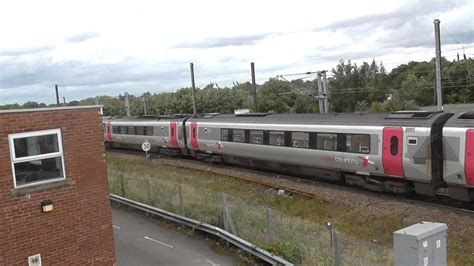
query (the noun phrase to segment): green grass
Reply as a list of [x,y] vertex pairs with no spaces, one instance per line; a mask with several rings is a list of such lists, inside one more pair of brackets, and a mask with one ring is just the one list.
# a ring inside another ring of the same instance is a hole
[[[109,183],[112,193],[121,194],[120,175],[124,175],[125,195],[132,199],[147,203],[172,212],[180,213],[178,186],[180,184],[184,198],[184,207],[186,216],[217,226],[222,208],[222,193],[226,193],[230,211],[239,236],[296,264],[309,265],[333,265],[332,249],[329,248],[329,235],[325,227],[328,217],[332,217],[338,230],[342,236],[341,242],[343,265],[393,265],[392,241],[393,232],[410,224],[404,224],[404,218],[409,214],[403,213],[394,213],[390,215],[368,215],[358,210],[353,210],[341,203],[328,202],[318,197],[311,199],[300,197],[280,197],[272,190],[257,184],[203,171],[166,165],[158,161],[145,161],[144,159],[132,157],[125,159],[118,155],[108,154]],[[473,252],[464,249],[466,245],[454,245],[459,241],[450,234],[450,239],[449,261],[451,265],[474,265],[474,259],[465,255]],[[275,239],[273,243],[268,243],[267,226],[267,208],[273,209],[273,223]],[[371,242],[377,240],[377,245]]]

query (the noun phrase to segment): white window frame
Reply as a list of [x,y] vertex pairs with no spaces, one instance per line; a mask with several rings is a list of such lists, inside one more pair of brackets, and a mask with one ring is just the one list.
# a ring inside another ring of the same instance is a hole
[[[66,176],[63,150],[61,129],[49,129],[51,130],[46,130],[30,132],[11,134],[9,134],[9,144],[11,160],[11,164],[14,184],[14,188],[21,188],[35,186],[47,183],[57,182],[58,181],[65,180]],[[63,177],[54,178],[42,181],[39,181],[17,186],[16,181],[15,164],[18,163],[27,162],[37,160],[59,157],[61,155],[62,169]],[[31,137],[47,135],[52,135],[56,134],[58,138],[58,145],[59,151],[57,152],[16,158],[14,143],[15,139]]]

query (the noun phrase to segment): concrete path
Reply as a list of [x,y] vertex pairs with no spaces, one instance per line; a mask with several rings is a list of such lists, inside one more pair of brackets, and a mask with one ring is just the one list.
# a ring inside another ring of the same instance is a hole
[[170,226],[163,226],[150,220],[145,216],[119,208],[113,206],[112,210],[115,244],[118,266],[129,265],[204,265],[208,266],[223,265],[232,265],[238,262],[238,259],[229,256],[217,254],[211,247],[212,241],[203,238],[199,236],[189,235]]

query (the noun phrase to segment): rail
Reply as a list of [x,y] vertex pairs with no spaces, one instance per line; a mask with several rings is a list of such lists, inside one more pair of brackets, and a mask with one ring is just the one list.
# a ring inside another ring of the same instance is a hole
[[113,201],[144,212],[150,214],[155,215],[174,222],[182,224],[218,237],[239,248],[251,254],[272,265],[293,265],[293,264],[260,248],[259,247],[232,234],[218,227],[203,223],[196,220],[179,215],[144,204],[113,194],[109,194],[109,198]]

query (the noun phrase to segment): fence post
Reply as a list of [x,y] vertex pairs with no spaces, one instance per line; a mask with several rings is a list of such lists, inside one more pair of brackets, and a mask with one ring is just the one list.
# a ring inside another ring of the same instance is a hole
[[222,193],[223,207],[224,207],[222,215],[223,217],[224,229],[229,232],[235,235],[239,235],[238,234],[236,230],[231,216],[229,211],[227,202],[226,195],[225,193]]
[[125,191],[124,178],[123,173],[120,173],[119,178],[120,178],[121,192],[121,196],[123,197],[127,196],[125,195]]
[[269,207],[267,210],[267,218],[268,224],[267,228],[268,240],[269,244],[272,245],[274,244],[274,235],[273,222],[273,218],[272,211]]
[[182,217],[183,216],[185,216],[184,202],[183,197],[182,187],[180,183],[178,186],[179,194],[180,208]]
[[334,246],[334,223],[331,218],[329,218],[327,224],[328,229],[329,233],[330,241],[330,247],[333,248]]
[[229,226],[227,218],[227,202],[225,193],[222,193],[223,208],[222,217],[224,226],[224,230],[229,232]]
[[341,259],[340,242],[340,237],[338,232],[336,230],[334,233],[334,248],[335,266],[340,266],[342,263]]
[[155,206],[154,193],[153,185],[150,178],[146,178],[147,192],[148,200],[148,204],[152,206]]

